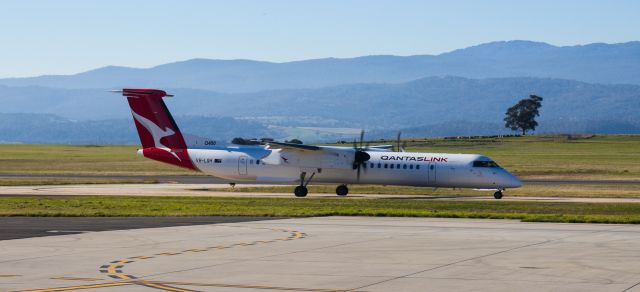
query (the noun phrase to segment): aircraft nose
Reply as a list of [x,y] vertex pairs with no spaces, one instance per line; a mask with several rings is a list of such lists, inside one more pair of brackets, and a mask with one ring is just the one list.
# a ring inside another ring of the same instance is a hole
[[496,186],[503,188],[518,188],[522,186],[523,185],[522,181],[512,174],[506,170],[503,169],[497,173],[496,182],[497,182]]
[[512,174],[508,172],[506,172],[506,180],[505,187],[508,188],[518,188],[522,186],[523,185],[522,181]]

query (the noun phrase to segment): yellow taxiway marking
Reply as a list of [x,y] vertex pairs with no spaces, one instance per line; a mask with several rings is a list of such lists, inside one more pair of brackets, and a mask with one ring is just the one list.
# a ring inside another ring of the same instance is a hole
[[161,255],[165,256],[176,255],[182,254],[179,252],[174,253],[170,252],[166,252],[162,253],[159,253],[154,255]]
[[290,287],[255,285],[227,284],[215,283],[198,283],[184,282],[162,281],[133,281],[131,282],[124,282],[108,283],[89,285],[83,285],[63,287],[28,290],[23,290],[20,292],[45,292],[66,291],[111,287],[130,285],[141,285],[146,287],[176,292],[196,292],[196,290],[185,289],[171,286],[168,285],[200,286],[205,287],[241,288],[249,289],[272,290],[290,291],[313,292],[345,292],[347,291],[358,292],[353,290],[340,290],[316,288]]
[[201,252],[208,251],[208,249],[189,249],[187,250],[182,251],[184,252]]
[[[100,272],[105,273],[112,278],[120,280],[131,280],[109,283],[101,283],[85,285],[27,290],[22,291],[35,292],[43,292],[66,291],[85,289],[90,289],[108,287],[113,287],[127,285],[138,285],[167,291],[180,292],[193,292],[196,290],[183,289],[169,285],[184,285],[238,288],[267,289],[276,290],[299,291],[326,292],[338,292],[344,290],[337,290],[298,288],[276,287],[226,284],[206,284],[175,282],[149,281],[135,280],[136,277],[124,274],[122,270],[126,264],[133,263],[137,261],[155,258],[162,256],[170,256],[188,253],[194,253],[215,250],[232,248],[238,246],[249,246],[280,241],[286,241],[304,238],[307,234],[295,230],[275,229],[271,230],[289,233],[287,237],[278,238],[266,241],[261,241],[243,242],[231,244],[224,246],[214,246],[203,249],[190,249],[179,252],[165,252],[156,254],[153,256],[134,256],[124,260],[115,260],[106,265],[100,266]],[[93,281],[102,279],[88,278],[59,277],[54,279],[69,280],[80,280]],[[4,275],[7,276],[20,276],[18,275]]]
[[116,273],[116,269],[117,269],[115,265],[111,265],[107,268],[107,272],[110,274],[114,274]]
[[130,259],[146,259],[153,258],[153,256],[137,256],[133,257],[128,258]]
[[162,283],[154,282],[142,281],[138,284],[148,287],[164,290],[168,291],[181,292],[196,292],[195,290],[191,290],[174,287],[165,285]]

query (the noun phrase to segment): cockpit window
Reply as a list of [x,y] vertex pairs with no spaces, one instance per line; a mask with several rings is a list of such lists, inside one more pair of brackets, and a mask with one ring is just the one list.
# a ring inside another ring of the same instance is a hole
[[474,161],[473,163],[473,167],[499,167],[498,164],[493,161]]

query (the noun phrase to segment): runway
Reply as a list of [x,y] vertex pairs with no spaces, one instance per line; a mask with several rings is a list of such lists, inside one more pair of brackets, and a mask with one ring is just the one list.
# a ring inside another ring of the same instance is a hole
[[444,219],[434,218],[323,217],[112,231],[0,241],[0,290],[5,291],[240,291],[553,291],[640,291],[640,244],[640,225],[528,223],[506,220]]
[[[245,197],[268,198],[291,198],[295,196],[291,193],[230,192],[228,184],[183,184],[161,183],[159,184],[90,184],[68,185],[18,186],[0,187],[0,196],[44,196],[48,197],[71,196],[195,196],[218,197]],[[447,196],[429,195],[381,194],[350,194],[345,198],[358,199],[386,199],[409,200],[445,200],[468,201],[493,201],[492,192],[477,192],[479,196]],[[603,198],[555,197],[522,197],[511,196],[507,192],[502,201],[568,202],[605,203],[640,203],[640,198]],[[328,194],[310,193],[307,198],[337,198],[336,194]],[[265,185],[246,184],[241,186],[246,187],[265,186]]]

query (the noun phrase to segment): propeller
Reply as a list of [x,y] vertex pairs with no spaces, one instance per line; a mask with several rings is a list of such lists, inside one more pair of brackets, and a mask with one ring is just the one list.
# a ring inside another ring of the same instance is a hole
[[364,136],[365,132],[363,128],[360,133],[360,137],[359,146],[355,139],[353,143],[355,153],[354,154],[353,169],[357,171],[357,179],[359,182],[361,172],[362,164],[366,163],[371,157],[365,150],[369,147],[368,142],[366,146],[364,144]]
[[407,145],[406,141],[403,142],[401,147],[401,131],[399,131],[397,135],[397,137],[396,146],[394,150],[396,152],[405,152],[406,145]]

